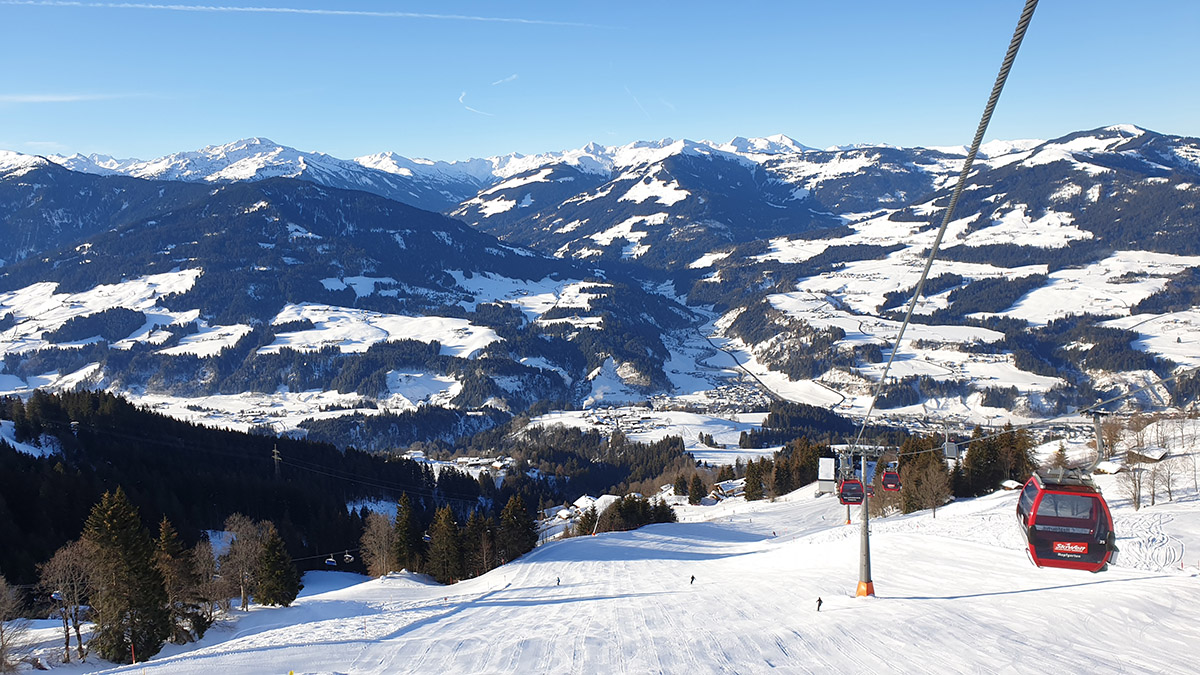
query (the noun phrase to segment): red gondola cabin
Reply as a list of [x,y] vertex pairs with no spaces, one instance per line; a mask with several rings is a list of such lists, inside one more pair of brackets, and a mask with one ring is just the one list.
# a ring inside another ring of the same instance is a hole
[[862,503],[864,498],[864,490],[862,482],[856,479],[846,479],[840,484],[838,492],[838,497],[841,504],[848,505],[857,505]]
[[1111,513],[1098,488],[1088,479],[1070,475],[1062,475],[1041,472],[1034,474],[1024,486],[1017,504],[1017,517],[1027,540],[1029,555],[1037,567],[1053,567],[1084,570],[1095,572],[1103,570],[1116,550]]
[[898,472],[894,471],[884,471],[881,478],[881,484],[884,491],[899,491],[901,487],[900,478]]

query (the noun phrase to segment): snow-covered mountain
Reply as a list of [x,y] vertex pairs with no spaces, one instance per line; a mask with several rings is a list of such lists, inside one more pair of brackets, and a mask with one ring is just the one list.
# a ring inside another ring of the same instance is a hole
[[[549,165],[570,165],[584,172],[607,175],[617,168],[644,163],[665,152],[669,154],[674,141],[635,142],[622,146],[600,146],[593,143],[578,149],[529,155],[515,154],[450,162],[408,158],[393,152],[382,152],[344,160],[320,152],[304,152],[257,137],[173,154],[151,160],[119,159],[106,155],[51,155],[45,158],[71,170],[99,175],[121,175],[147,179],[217,183],[260,180],[276,177],[298,178],[337,188],[363,190],[430,210],[443,211],[508,178]],[[735,154],[764,156],[809,149],[784,135],[761,138],[737,138],[723,145],[704,141],[699,144]],[[37,161],[7,152],[7,159],[0,156],[0,166]]]
[[488,182],[491,174],[490,163],[485,160],[452,163],[409,159],[390,153],[372,155],[352,160],[339,159],[322,153],[304,152],[261,138],[250,138],[223,145],[209,146],[196,151],[182,152],[151,160],[117,159],[100,155],[51,156],[50,159],[69,169],[99,175],[119,175],[158,180],[218,183],[261,180],[278,177],[297,178],[336,188],[363,190],[429,210],[440,211],[467,198]]
[[[320,385],[342,397],[296,409],[358,405],[411,410],[404,401],[449,402],[465,410],[514,410],[542,397],[588,405],[715,392],[722,381],[746,371],[770,394],[861,413],[919,271],[964,157],[963,149],[862,146],[815,150],[780,136],[718,143],[665,140],[442,164],[384,154],[347,161],[254,140],[142,163],[93,158],[89,174],[16,152],[0,154],[0,213],[9,243],[0,272],[0,322],[6,353],[51,354],[6,361],[5,392],[88,381],[140,392],[185,415],[190,406],[232,411],[235,402],[177,404],[184,390],[207,397]],[[983,422],[1000,409],[1032,417],[1062,412],[1200,363],[1192,332],[1200,323],[1200,141],[1118,124],[1046,141],[989,141],[976,165],[935,264],[905,354],[880,406],[890,414]],[[321,375],[290,365],[260,381],[266,363],[299,347],[368,356],[408,334],[463,362],[437,362],[407,372],[392,358],[339,369],[348,374],[334,385],[332,360],[320,361]],[[397,205],[380,178],[475,186],[443,217]],[[1189,405],[1200,397],[1200,378],[1187,374],[1173,386],[1148,390],[1135,405]],[[190,364],[182,378],[167,357],[213,358],[246,338],[239,367]],[[117,343],[155,353],[156,365],[127,360]],[[555,374],[533,385],[532,372],[510,364]]]

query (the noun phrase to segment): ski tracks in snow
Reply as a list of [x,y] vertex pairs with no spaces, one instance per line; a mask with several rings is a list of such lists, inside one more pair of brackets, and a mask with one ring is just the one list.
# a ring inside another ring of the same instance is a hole
[[1179,570],[1184,558],[1184,546],[1180,540],[1166,533],[1163,526],[1174,519],[1171,515],[1155,512],[1136,512],[1131,515],[1116,518],[1114,529],[1118,535],[1117,544],[1119,551],[1115,564],[1120,566],[1152,571],[1160,571],[1172,569]]

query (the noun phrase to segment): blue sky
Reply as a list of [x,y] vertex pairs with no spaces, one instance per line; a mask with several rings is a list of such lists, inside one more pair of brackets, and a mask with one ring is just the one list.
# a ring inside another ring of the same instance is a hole
[[[874,141],[905,146],[968,144],[1024,0],[712,2],[366,2],[362,0],[219,2],[169,4],[0,0],[0,148],[33,153],[99,153],[147,158],[253,136],[346,158],[381,151],[439,159],[537,152],[667,137],[716,140],[784,133],[811,147]],[[1165,133],[1200,136],[1200,92],[1195,71],[1200,58],[1200,3],[1189,1],[1046,0],[1038,9],[987,138],[1046,138],[1115,123],[1131,123]]]

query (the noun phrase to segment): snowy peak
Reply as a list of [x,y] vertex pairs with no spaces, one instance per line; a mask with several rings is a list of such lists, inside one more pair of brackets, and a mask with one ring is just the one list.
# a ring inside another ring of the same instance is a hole
[[322,153],[300,151],[262,137],[252,137],[221,145],[210,145],[195,151],[176,153],[148,161],[115,159],[99,155],[49,158],[68,169],[101,175],[117,174],[146,179],[191,182],[223,183],[262,180],[272,178],[299,178],[330,187],[366,191],[431,211],[443,211],[474,195],[480,187],[492,181],[492,169],[487,159],[452,163],[409,159],[393,153],[383,153],[352,160],[344,160]]
[[752,155],[756,154],[769,155],[800,153],[815,150],[815,148],[808,147],[783,134],[776,134],[761,138],[754,138],[736,137],[727,143],[717,146],[720,149],[730,152]]
[[11,151],[0,150],[0,177],[13,177],[23,175],[31,170],[50,164],[44,157],[19,153]]

